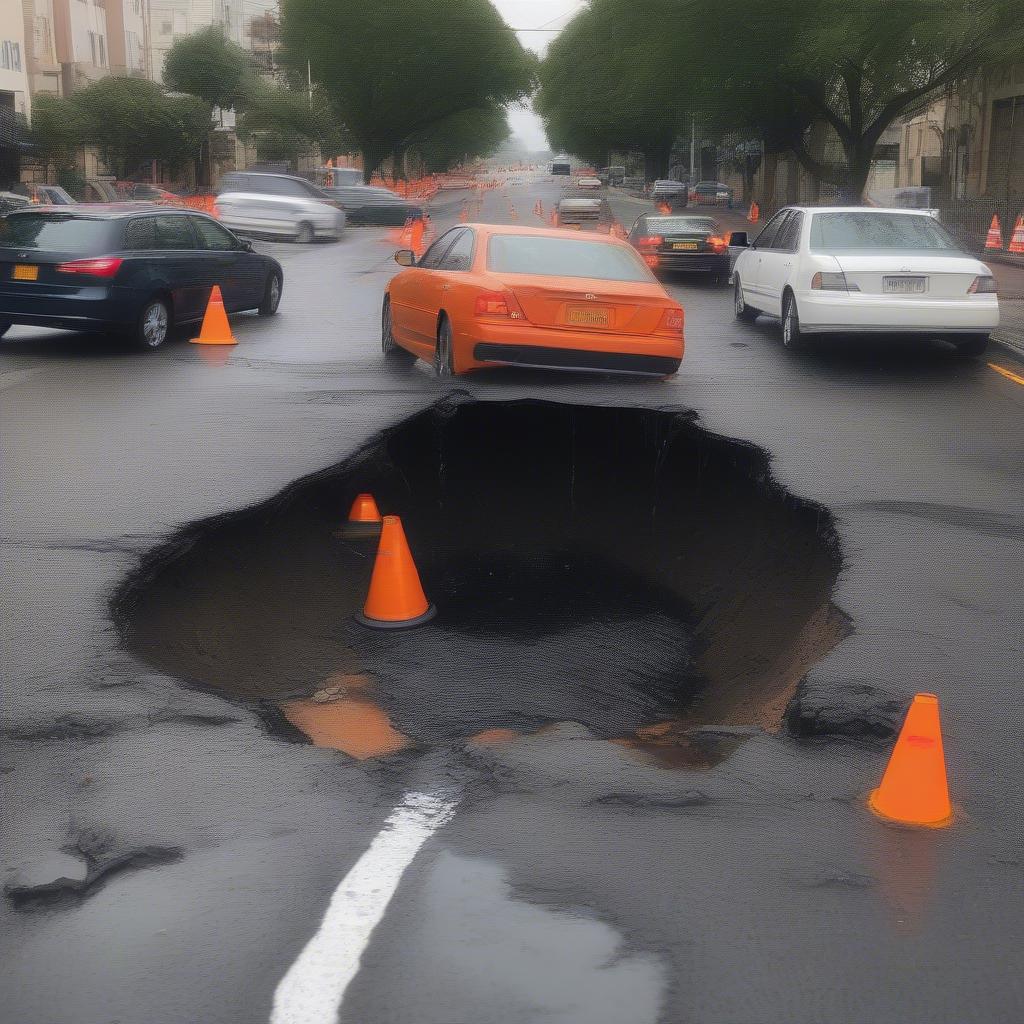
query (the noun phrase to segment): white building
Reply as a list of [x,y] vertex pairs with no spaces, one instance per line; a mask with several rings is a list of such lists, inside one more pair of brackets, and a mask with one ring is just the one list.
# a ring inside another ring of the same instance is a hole
[[228,39],[247,49],[259,52],[265,48],[261,27],[269,16],[276,21],[279,13],[279,0],[150,0],[150,59],[154,79],[161,82],[164,63],[168,51],[176,39],[213,25],[220,25]]
[[0,0],[0,110],[29,117],[31,103],[29,86],[24,14],[20,3],[9,0]]

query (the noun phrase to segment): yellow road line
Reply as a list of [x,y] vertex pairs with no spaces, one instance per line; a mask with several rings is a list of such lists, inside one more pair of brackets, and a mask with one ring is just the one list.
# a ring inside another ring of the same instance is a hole
[[989,367],[1008,379],[1020,385],[1024,385],[1024,377],[1017,374],[1002,366],[992,363],[987,363]]

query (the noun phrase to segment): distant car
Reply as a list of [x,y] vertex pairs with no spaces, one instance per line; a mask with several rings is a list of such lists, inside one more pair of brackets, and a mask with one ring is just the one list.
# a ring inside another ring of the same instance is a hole
[[0,336],[14,323],[81,331],[111,331],[127,334],[141,349],[159,348],[174,326],[202,319],[213,285],[219,285],[228,312],[257,309],[262,316],[276,313],[282,292],[284,271],[275,259],[253,252],[252,248],[206,214],[153,205],[132,203],[65,207],[30,206],[0,220]]
[[688,204],[687,184],[671,179],[659,179],[654,182],[650,191],[651,200],[661,206],[667,206],[674,209],[679,208],[685,208]]
[[316,238],[340,239],[345,226],[346,217],[339,202],[317,186],[299,177],[265,172],[229,172],[219,180],[215,214],[226,226],[239,233],[256,235],[283,236],[302,243],[312,242]]
[[576,184],[577,188],[584,189],[599,189],[602,187],[602,183],[598,177],[594,176],[583,176],[578,179]]
[[357,168],[335,168],[330,171],[333,179],[332,186],[355,185],[359,185],[363,183],[364,178],[363,171]]
[[585,198],[575,197],[562,198],[557,204],[556,215],[557,226],[568,229],[598,231],[609,234],[614,223],[614,217],[606,200],[589,196]]
[[129,194],[131,200],[141,200],[165,205],[184,206],[182,198],[176,194],[170,191],[149,183],[137,183],[132,186]]
[[31,201],[28,197],[12,192],[0,191],[0,216],[3,216],[13,211],[27,208],[32,205]]
[[966,356],[980,356],[988,346],[990,332],[1000,323],[995,280],[986,264],[964,252],[942,225],[927,211],[854,207],[789,207],[772,217],[749,246],[745,233],[733,233],[730,244],[742,247],[733,271],[735,316],[750,321],[762,312],[781,318],[783,342],[789,348],[805,347],[815,335],[826,333],[865,333],[947,339]]
[[425,218],[425,209],[421,203],[406,199],[385,188],[365,185],[327,186],[324,191],[343,208],[349,220],[353,223],[400,225],[409,219],[416,220]]
[[689,192],[689,201],[695,205],[732,206],[732,192],[729,186],[720,182],[700,181]]
[[550,166],[550,174],[553,176],[571,176],[571,164],[567,162],[552,162]]
[[418,261],[411,250],[400,250],[394,258],[406,269],[388,282],[382,309],[382,347],[386,358],[410,354],[432,362],[439,377],[448,377],[479,368],[510,365],[662,376],[676,372],[684,355],[683,313],[631,247],[616,238],[572,235],[562,230],[481,224],[458,225],[437,239]]
[[60,186],[32,183],[16,186],[15,190],[18,194],[23,195],[32,203],[46,205],[74,205],[77,201]]
[[648,265],[657,270],[700,272],[711,274],[723,280],[728,276],[730,259],[727,239],[721,227],[713,218],[696,215],[677,216],[644,214],[638,218],[626,238],[637,250]]

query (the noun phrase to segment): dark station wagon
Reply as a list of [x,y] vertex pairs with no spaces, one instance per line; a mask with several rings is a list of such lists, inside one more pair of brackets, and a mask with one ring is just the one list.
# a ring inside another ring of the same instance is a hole
[[283,271],[276,259],[254,252],[249,242],[241,240],[206,214],[146,204],[123,204],[50,207],[34,206],[0,218],[0,337],[15,323],[88,332],[101,331],[124,333],[143,349],[159,348],[175,325],[198,321],[203,317],[213,286],[219,284],[228,313],[254,309],[264,316],[276,313],[283,287]]

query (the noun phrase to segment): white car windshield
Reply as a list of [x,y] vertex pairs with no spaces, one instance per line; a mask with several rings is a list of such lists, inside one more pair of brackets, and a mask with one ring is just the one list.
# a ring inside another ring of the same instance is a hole
[[960,246],[932,216],[869,211],[845,211],[813,214],[810,235],[810,247],[812,251],[826,253],[854,250],[957,250]]

